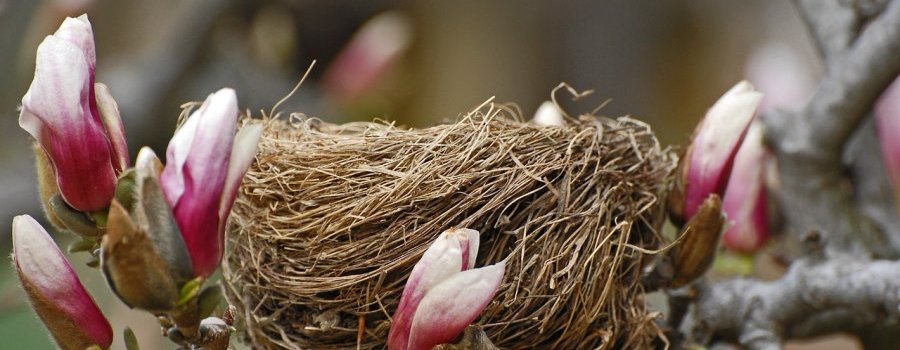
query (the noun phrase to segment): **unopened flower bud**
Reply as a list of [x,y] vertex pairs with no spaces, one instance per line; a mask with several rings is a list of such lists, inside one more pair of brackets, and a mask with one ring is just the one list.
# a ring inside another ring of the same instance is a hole
[[42,186],[55,186],[67,204],[79,211],[90,212],[105,209],[113,196],[116,184],[116,177],[127,165],[127,150],[117,109],[105,86],[99,85],[99,92],[94,84],[95,58],[94,40],[91,25],[86,16],[67,18],[53,35],[47,36],[38,48],[34,80],[23,98],[19,124],[39,143],[49,159],[55,174],[55,185],[47,181],[41,181]]
[[180,297],[181,287],[193,278],[189,256],[174,218],[165,200],[157,178],[162,165],[149,148],[143,148],[139,154],[135,170],[133,190],[134,207],[126,209],[115,199],[110,206],[107,233],[103,238],[101,255],[103,269],[110,285],[122,301],[131,307],[156,312],[169,311],[176,307]]
[[407,282],[399,305],[394,315],[388,340],[388,348],[392,350],[425,350],[454,340],[473,322],[493,298],[499,287],[505,271],[505,262],[479,268],[472,269],[477,253],[479,239],[477,231],[466,229],[452,229],[442,233],[434,243],[428,248],[414,268]]
[[895,205],[900,212],[900,136],[900,94],[900,79],[896,79],[881,96],[877,102],[875,108],[875,117],[881,148],[883,160],[892,184],[895,197]]
[[67,350],[82,350],[93,346],[108,349],[112,341],[112,329],[109,323],[83,286],[69,263],[48,234],[34,219],[26,215],[14,217],[12,230],[13,242],[13,257],[16,270],[33,308],[46,326],[59,346]]
[[536,111],[532,119],[533,124],[545,126],[557,126],[561,127],[566,125],[566,123],[561,110],[553,101],[544,101]]
[[743,80],[725,93],[709,110],[703,120],[699,124],[692,143],[683,159],[684,191],[685,204],[683,210],[684,219],[689,220],[697,211],[700,205],[712,194],[723,195],[735,155],[752,120],[761,102],[762,94],[753,90],[753,85]]
[[210,276],[218,267],[223,255],[225,226],[244,174],[254,159],[263,127],[259,124],[247,124],[235,135],[235,128],[238,115],[237,97],[234,90],[226,88],[210,95],[200,108],[192,114],[176,132],[169,144],[166,156],[167,162],[159,180],[167,201],[173,211],[192,261],[195,276]]

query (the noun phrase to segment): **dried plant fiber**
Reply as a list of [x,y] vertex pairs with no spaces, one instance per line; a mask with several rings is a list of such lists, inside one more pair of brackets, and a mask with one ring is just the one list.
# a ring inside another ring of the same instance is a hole
[[524,122],[511,108],[488,103],[450,123],[421,129],[404,129],[381,121],[335,125],[299,115],[268,119],[257,159],[248,172],[232,215],[224,276],[229,301],[239,309],[247,340],[256,349],[382,349],[406,278],[428,245],[443,231],[452,227],[468,227],[482,232],[476,267],[508,259],[506,277],[496,297],[477,321],[496,345],[506,349],[579,349],[646,348],[657,333],[651,313],[645,308],[639,281],[640,271],[663,241],[658,232],[662,217],[666,180],[677,158],[659,145],[650,127],[634,119],[587,116],[569,118],[567,127],[538,126]]

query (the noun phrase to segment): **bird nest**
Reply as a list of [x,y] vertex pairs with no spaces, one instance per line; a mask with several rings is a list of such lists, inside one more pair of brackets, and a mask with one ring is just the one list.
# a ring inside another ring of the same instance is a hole
[[662,219],[666,180],[677,158],[659,145],[648,125],[633,119],[584,116],[569,119],[566,127],[539,126],[523,122],[511,108],[488,103],[452,123],[421,129],[404,129],[382,121],[336,125],[299,115],[268,120],[256,160],[248,172],[232,214],[224,278],[229,302],[236,306],[244,323],[246,340],[256,349],[383,349],[393,315],[410,271],[428,246],[443,231],[452,227],[471,228],[482,232],[476,267],[508,259],[505,278],[496,296],[477,321],[497,347],[509,349],[542,348],[547,349],[646,348],[657,336],[653,314],[645,308],[639,281],[640,272],[663,241],[658,232]]

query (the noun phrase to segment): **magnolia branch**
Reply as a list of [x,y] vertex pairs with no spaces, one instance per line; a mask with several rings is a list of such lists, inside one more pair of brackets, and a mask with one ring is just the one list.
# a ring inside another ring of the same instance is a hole
[[897,320],[900,313],[900,262],[883,260],[863,261],[850,257],[834,257],[827,260],[808,258],[797,260],[781,280],[766,282],[745,279],[736,279],[710,285],[700,284],[695,287],[697,297],[691,317],[693,323],[689,333],[693,340],[702,344],[717,341],[736,342],[750,349],[781,349],[783,339],[802,339],[842,331],[858,332],[870,327],[879,327],[886,319]]
[[[837,22],[855,22],[848,18],[861,18],[856,9],[841,0],[836,6],[844,7],[813,11],[814,5],[800,0],[799,5],[826,56],[827,70],[818,90],[804,109],[796,113],[775,113],[764,116],[767,138],[775,152],[779,165],[780,188],[774,189],[785,217],[788,231],[799,236],[811,229],[819,230],[830,239],[830,249],[864,254],[868,252],[878,257],[891,258],[900,257],[900,247],[884,234],[884,230],[861,214],[853,205],[852,195],[845,184],[848,180],[843,171],[841,157],[850,136],[859,126],[880,94],[900,72],[900,24],[900,2],[895,1],[885,5],[882,13],[866,24],[840,25],[829,24],[828,18],[845,18]],[[856,40],[846,44],[855,37],[856,27],[864,28]],[[835,26],[843,28],[844,34],[838,36]]]
[[[867,348],[885,347],[897,333],[883,332],[900,320],[900,261],[886,260],[900,258],[900,239],[897,235],[897,216],[892,199],[888,197],[862,198],[884,191],[886,183],[881,162],[871,158],[878,156],[872,123],[864,123],[876,99],[900,72],[900,1],[873,1],[865,2],[796,0],[797,4],[825,59],[826,73],[817,91],[806,106],[798,112],[780,112],[763,116],[768,141],[778,160],[779,185],[772,189],[791,237],[807,246],[781,279],[769,282],[750,279],[736,279],[713,283],[698,282],[687,288],[691,309],[684,325],[690,342],[699,344],[738,343],[749,349],[781,349],[784,341],[838,332],[849,332],[860,335]],[[877,176],[869,176],[872,168],[882,167]],[[671,324],[677,328],[680,317]]]

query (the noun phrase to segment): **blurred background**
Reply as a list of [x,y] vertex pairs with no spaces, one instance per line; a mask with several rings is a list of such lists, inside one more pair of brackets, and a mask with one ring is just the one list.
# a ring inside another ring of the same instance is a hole
[[[185,0],[128,1],[94,0],[0,0],[0,163],[0,226],[8,228],[14,215],[26,213],[41,218],[29,136],[17,126],[18,106],[33,77],[35,50],[42,39],[54,31],[65,17],[88,13],[94,29],[97,51],[97,81],[108,84],[121,109],[132,154],[144,144],[163,154],[183,102],[202,100],[210,93],[225,86],[237,89],[241,106],[256,115],[268,110],[291,90],[314,59],[317,63],[298,92],[278,110],[303,113],[332,122],[381,119],[420,128],[454,118],[492,97],[501,102],[516,102],[527,119],[561,81],[579,90],[594,89],[593,95],[573,103],[563,91],[557,95],[572,115],[590,110],[611,99],[599,114],[610,116],[630,115],[652,124],[663,145],[683,145],[708,106],[740,79],[749,79],[767,95],[764,108],[792,108],[803,104],[821,72],[820,63],[796,11],[787,0],[561,1],[515,0],[489,1],[435,1]],[[9,264],[0,269],[0,337],[3,348],[40,349],[53,347],[26,303]],[[146,349],[173,348],[162,342],[152,316],[129,310],[111,296],[100,274],[83,267],[81,275],[112,321],[118,338],[124,325],[131,325]],[[0,229],[0,251],[7,255],[10,248],[9,229]],[[847,339],[830,340],[834,348],[855,348]],[[794,344],[794,349],[817,348],[823,343]],[[73,265],[84,266],[84,256],[73,256]],[[63,247],[73,237],[63,234],[57,237]]]

